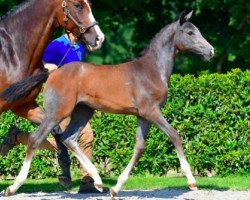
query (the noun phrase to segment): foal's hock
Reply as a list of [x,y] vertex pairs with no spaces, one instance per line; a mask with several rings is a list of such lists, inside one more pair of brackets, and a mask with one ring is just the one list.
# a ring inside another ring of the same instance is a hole
[[[119,177],[116,185],[110,189],[111,196],[116,196],[127,179],[132,169],[141,156],[145,147],[148,131],[152,122],[167,135],[175,147],[181,164],[181,168],[188,180],[188,184],[191,189],[196,189],[196,183],[184,154],[182,146],[182,142],[177,132],[164,118],[160,110],[160,108],[165,102],[169,85],[169,81],[173,66],[175,57],[179,51],[189,51],[203,56],[206,61],[213,57],[214,52],[213,47],[204,39],[199,31],[193,24],[188,21],[192,13],[187,14],[182,13],[178,21],[164,27],[154,38],[144,52],[142,56],[129,62],[113,66],[87,64],[85,63],[75,63],[69,64],[52,73],[47,82],[44,92],[44,103],[46,112],[46,116],[43,122],[32,136],[27,152],[25,163],[29,163],[32,158],[34,150],[38,147],[40,143],[47,135],[52,128],[65,118],[71,115],[71,122],[63,134],[62,141],[75,155],[94,180],[96,188],[102,191],[102,182],[95,167],[83,154],[79,148],[76,140],[80,131],[92,117],[95,109],[105,112],[127,114],[132,114],[138,116],[138,124],[136,134],[136,138],[133,155],[128,165]],[[62,79],[65,84],[61,84]]]

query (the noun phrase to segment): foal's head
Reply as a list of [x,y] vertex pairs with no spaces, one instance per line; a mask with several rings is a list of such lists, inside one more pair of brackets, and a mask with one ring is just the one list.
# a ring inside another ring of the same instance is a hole
[[90,0],[58,0],[57,3],[59,3],[58,8],[59,8],[57,14],[56,19],[57,17],[58,22],[61,26],[65,27],[65,29],[80,37],[86,44],[88,48],[88,49],[92,51],[100,48],[101,47],[104,40],[104,35],[102,31],[100,29],[92,13]]
[[177,27],[175,36],[175,40],[177,48],[181,51],[188,51],[201,55],[206,60],[207,60],[211,59],[214,55],[214,49],[201,34],[197,27],[195,27],[192,23],[188,21],[191,17],[192,16],[192,12],[188,13],[187,15],[183,12],[177,22]]

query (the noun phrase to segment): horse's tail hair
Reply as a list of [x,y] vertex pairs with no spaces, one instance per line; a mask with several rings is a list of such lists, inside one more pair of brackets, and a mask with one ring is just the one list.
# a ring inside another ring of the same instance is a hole
[[19,81],[11,85],[0,94],[0,98],[4,100],[9,103],[10,103],[25,97],[29,95],[32,91],[34,89],[39,85],[47,80],[49,73],[48,71],[45,71],[41,73],[36,75],[31,76],[26,79]]

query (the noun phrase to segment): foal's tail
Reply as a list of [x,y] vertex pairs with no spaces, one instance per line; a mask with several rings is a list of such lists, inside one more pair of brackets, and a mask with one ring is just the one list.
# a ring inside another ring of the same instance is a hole
[[9,103],[10,103],[25,97],[29,95],[33,89],[35,89],[37,86],[46,81],[49,75],[49,71],[45,71],[41,73],[40,74],[31,76],[26,79],[19,81],[11,85],[0,94],[0,98],[4,100]]

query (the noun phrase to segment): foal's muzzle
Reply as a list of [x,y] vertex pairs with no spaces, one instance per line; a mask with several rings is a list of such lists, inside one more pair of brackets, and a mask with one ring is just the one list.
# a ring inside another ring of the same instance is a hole
[[214,49],[211,45],[211,48],[208,49],[207,52],[203,52],[202,55],[204,59],[208,61],[212,58],[213,58],[214,54]]

